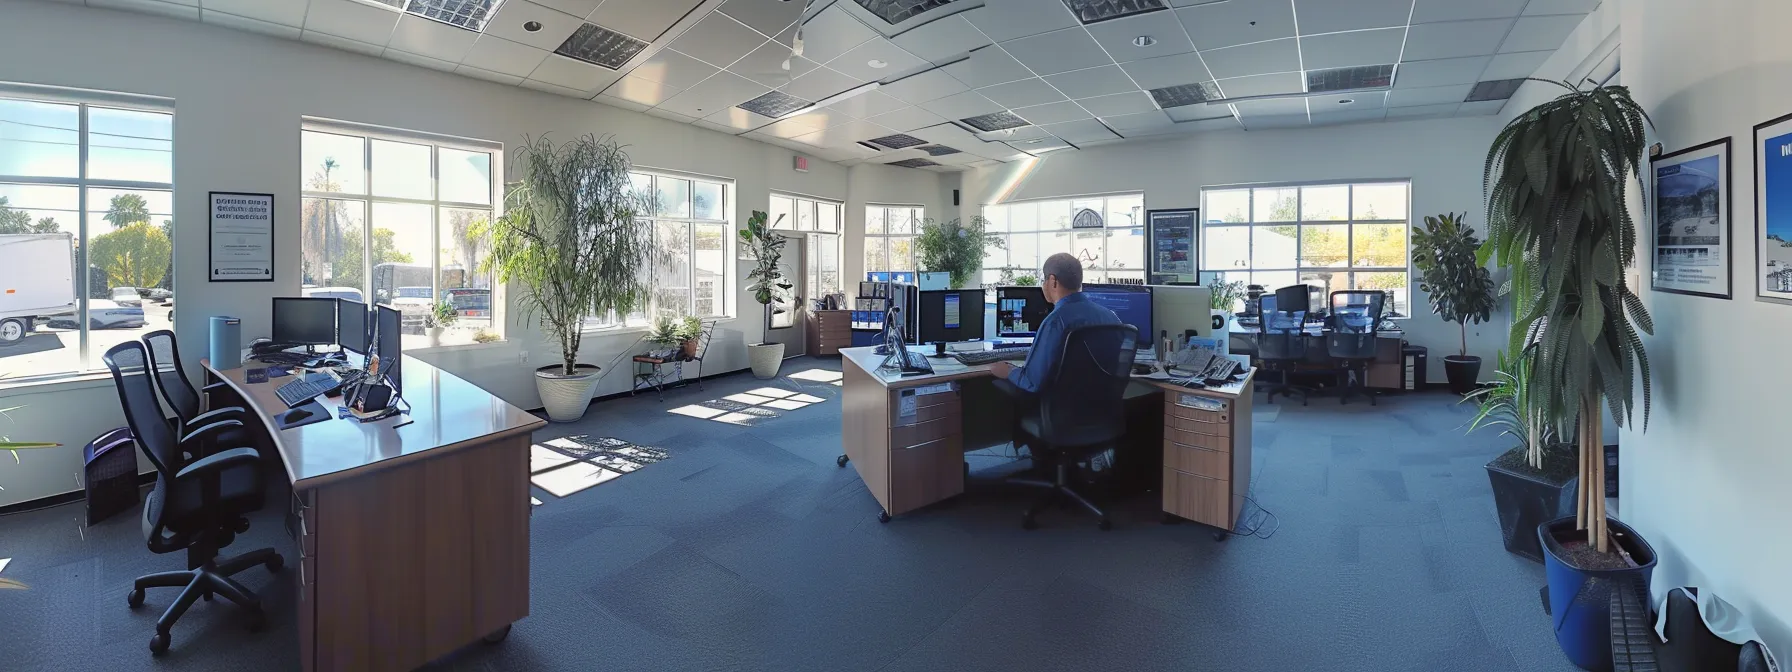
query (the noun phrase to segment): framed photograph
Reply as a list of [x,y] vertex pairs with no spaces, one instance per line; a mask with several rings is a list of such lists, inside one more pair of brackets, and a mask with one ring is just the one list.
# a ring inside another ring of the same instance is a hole
[[274,194],[226,192],[209,192],[209,241],[210,247],[208,280],[212,282],[272,282],[274,278]]
[[1150,274],[1167,274],[1192,276],[1196,273],[1198,264],[1197,234],[1198,208],[1167,210],[1151,210],[1147,212],[1148,233],[1149,269]]
[[1652,159],[1653,191],[1653,260],[1651,288],[1657,291],[1723,299],[1731,299],[1733,279],[1731,252],[1730,148],[1732,139],[1725,138],[1665,154]]
[[1756,205],[1756,268],[1757,300],[1792,304],[1792,114],[1754,126],[1753,141]]

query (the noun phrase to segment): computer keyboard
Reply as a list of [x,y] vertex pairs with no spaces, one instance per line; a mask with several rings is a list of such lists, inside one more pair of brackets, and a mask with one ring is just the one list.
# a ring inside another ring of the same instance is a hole
[[951,355],[962,364],[968,366],[977,366],[991,364],[998,361],[1016,361],[1025,360],[1031,350],[1013,349],[1001,349],[978,352],[960,353]]
[[279,387],[276,391],[281,400],[289,408],[295,407],[308,401],[337,387],[338,383],[334,378],[328,375],[319,374],[294,380]]
[[252,355],[251,358],[268,364],[281,365],[297,365],[302,364],[310,360],[313,356],[302,353],[284,352],[271,352]]
[[994,350],[1010,350],[1015,349],[1030,350],[1032,344],[1029,342],[996,342],[991,345]]

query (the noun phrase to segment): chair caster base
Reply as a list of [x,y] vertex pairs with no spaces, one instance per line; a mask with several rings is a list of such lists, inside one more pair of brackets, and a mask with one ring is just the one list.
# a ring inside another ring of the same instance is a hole
[[138,608],[144,604],[146,596],[145,591],[141,589],[133,589],[127,596],[127,603],[130,608]]
[[165,653],[169,648],[172,639],[168,633],[158,633],[151,637],[149,644],[149,649],[153,655],[159,656]]
[[506,640],[512,629],[512,624],[507,624],[500,629],[482,638],[482,641],[487,644],[496,644]]
[[838,467],[843,468],[846,466],[849,461],[849,457],[843,454],[838,456],[836,462]]
[[886,523],[890,522],[891,518],[890,513],[881,510],[878,514],[877,519],[879,523]]

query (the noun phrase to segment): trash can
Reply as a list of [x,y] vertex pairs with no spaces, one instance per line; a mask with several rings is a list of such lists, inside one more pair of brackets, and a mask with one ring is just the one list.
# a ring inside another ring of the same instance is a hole
[[1428,349],[1424,346],[1418,346],[1407,344],[1402,347],[1402,354],[1406,377],[1405,383],[1405,389],[1411,391],[1422,391],[1426,389],[1426,374],[1428,355]]
[[83,450],[86,511],[87,524],[91,526],[104,519],[137,505],[140,501],[137,480],[136,442],[129,428],[117,428],[103,434],[86,445]]

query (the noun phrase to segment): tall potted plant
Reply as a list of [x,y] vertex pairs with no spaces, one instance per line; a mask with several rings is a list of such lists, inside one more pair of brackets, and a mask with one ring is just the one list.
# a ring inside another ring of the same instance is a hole
[[536,369],[536,387],[551,420],[565,423],[582,417],[599,376],[599,366],[577,362],[583,332],[582,323],[587,316],[624,315],[646,304],[649,288],[643,270],[653,253],[651,230],[634,219],[642,204],[631,182],[629,157],[613,138],[585,135],[557,147],[544,137],[518,147],[514,167],[520,180],[508,188],[505,215],[479,232],[490,244],[490,254],[481,269],[496,271],[499,282],[516,282],[518,308],[525,317],[532,316],[560,345],[561,362]]
[[1479,324],[1489,319],[1495,303],[1495,288],[1489,272],[1476,254],[1482,243],[1475,237],[1473,228],[1462,224],[1462,216],[1447,213],[1437,216],[1426,216],[1424,228],[1414,227],[1412,233],[1412,260],[1420,275],[1420,289],[1428,293],[1428,300],[1434,312],[1447,321],[1458,323],[1461,336],[1459,354],[1444,357],[1444,365],[1451,392],[1460,395],[1471,392],[1478,381],[1481,359],[1467,353],[1466,327],[1469,320]]
[[920,268],[925,271],[948,273],[951,288],[963,288],[969,283],[974,273],[980,268],[987,249],[1006,247],[1002,237],[987,232],[987,221],[979,216],[973,216],[967,225],[957,218],[943,221],[928,219],[923,223],[915,243]]
[[1568,92],[1511,120],[1491,145],[1486,165],[1491,248],[1485,253],[1513,271],[1508,290],[1519,299],[1510,339],[1513,344],[1537,343],[1532,394],[1559,428],[1575,427],[1580,488],[1574,515],[1539,525],[1557,641],[1573,662],[1589,669],[1610,669],[1608,594],[1614,588],[1645,588],[1656,560],[1652,549],[1632,528],[1606,518],[1602,430],[1604,409],[1622,426],[1631,420],[1634,387],[1640,381],[1645,424],[1651,399],[1648,361],[1638,332],[1652,333],[1652,319],[1626,279],[1625,268],[1634,263],[1638,235],[1627,204],[1627,188],[1634,179],[1640,188],[1648,117],[1623,86],[1579,88],[1560,82]]
[[1501,351],[1494,386],[1478,389],[1463,400],[1477,402],[1480,407],[1469,427],[1469,432],[1485,427],[1500,427],[1500,435],[1514,438],[1518,445],[1486,464],[1506,550],[1537,562],[1544,561],[1536,530],[1538,525],[1573,513],[1577,482],[1572,447],[1558,443],[1554,424],[1547,409],[1539,403],[1533,371],[1537,345],[1532,344],[1511,357]]
[[[745,228],[737,232],[750,258],[756,262],[748,277],[748,289],[753,292],[755,300],[763,305],[764,317],[763,329],[768,334],[772,323],[773,305],[794,287],[785,279],[780,265],[784,247],[789,239],[775,233],[767,224],[768,212],[753,210]],[[785,352],[785,344],[762,339],[761,343],[748,345],[749,363],[754,376],[760,379],[768,379],[776,377]]]

